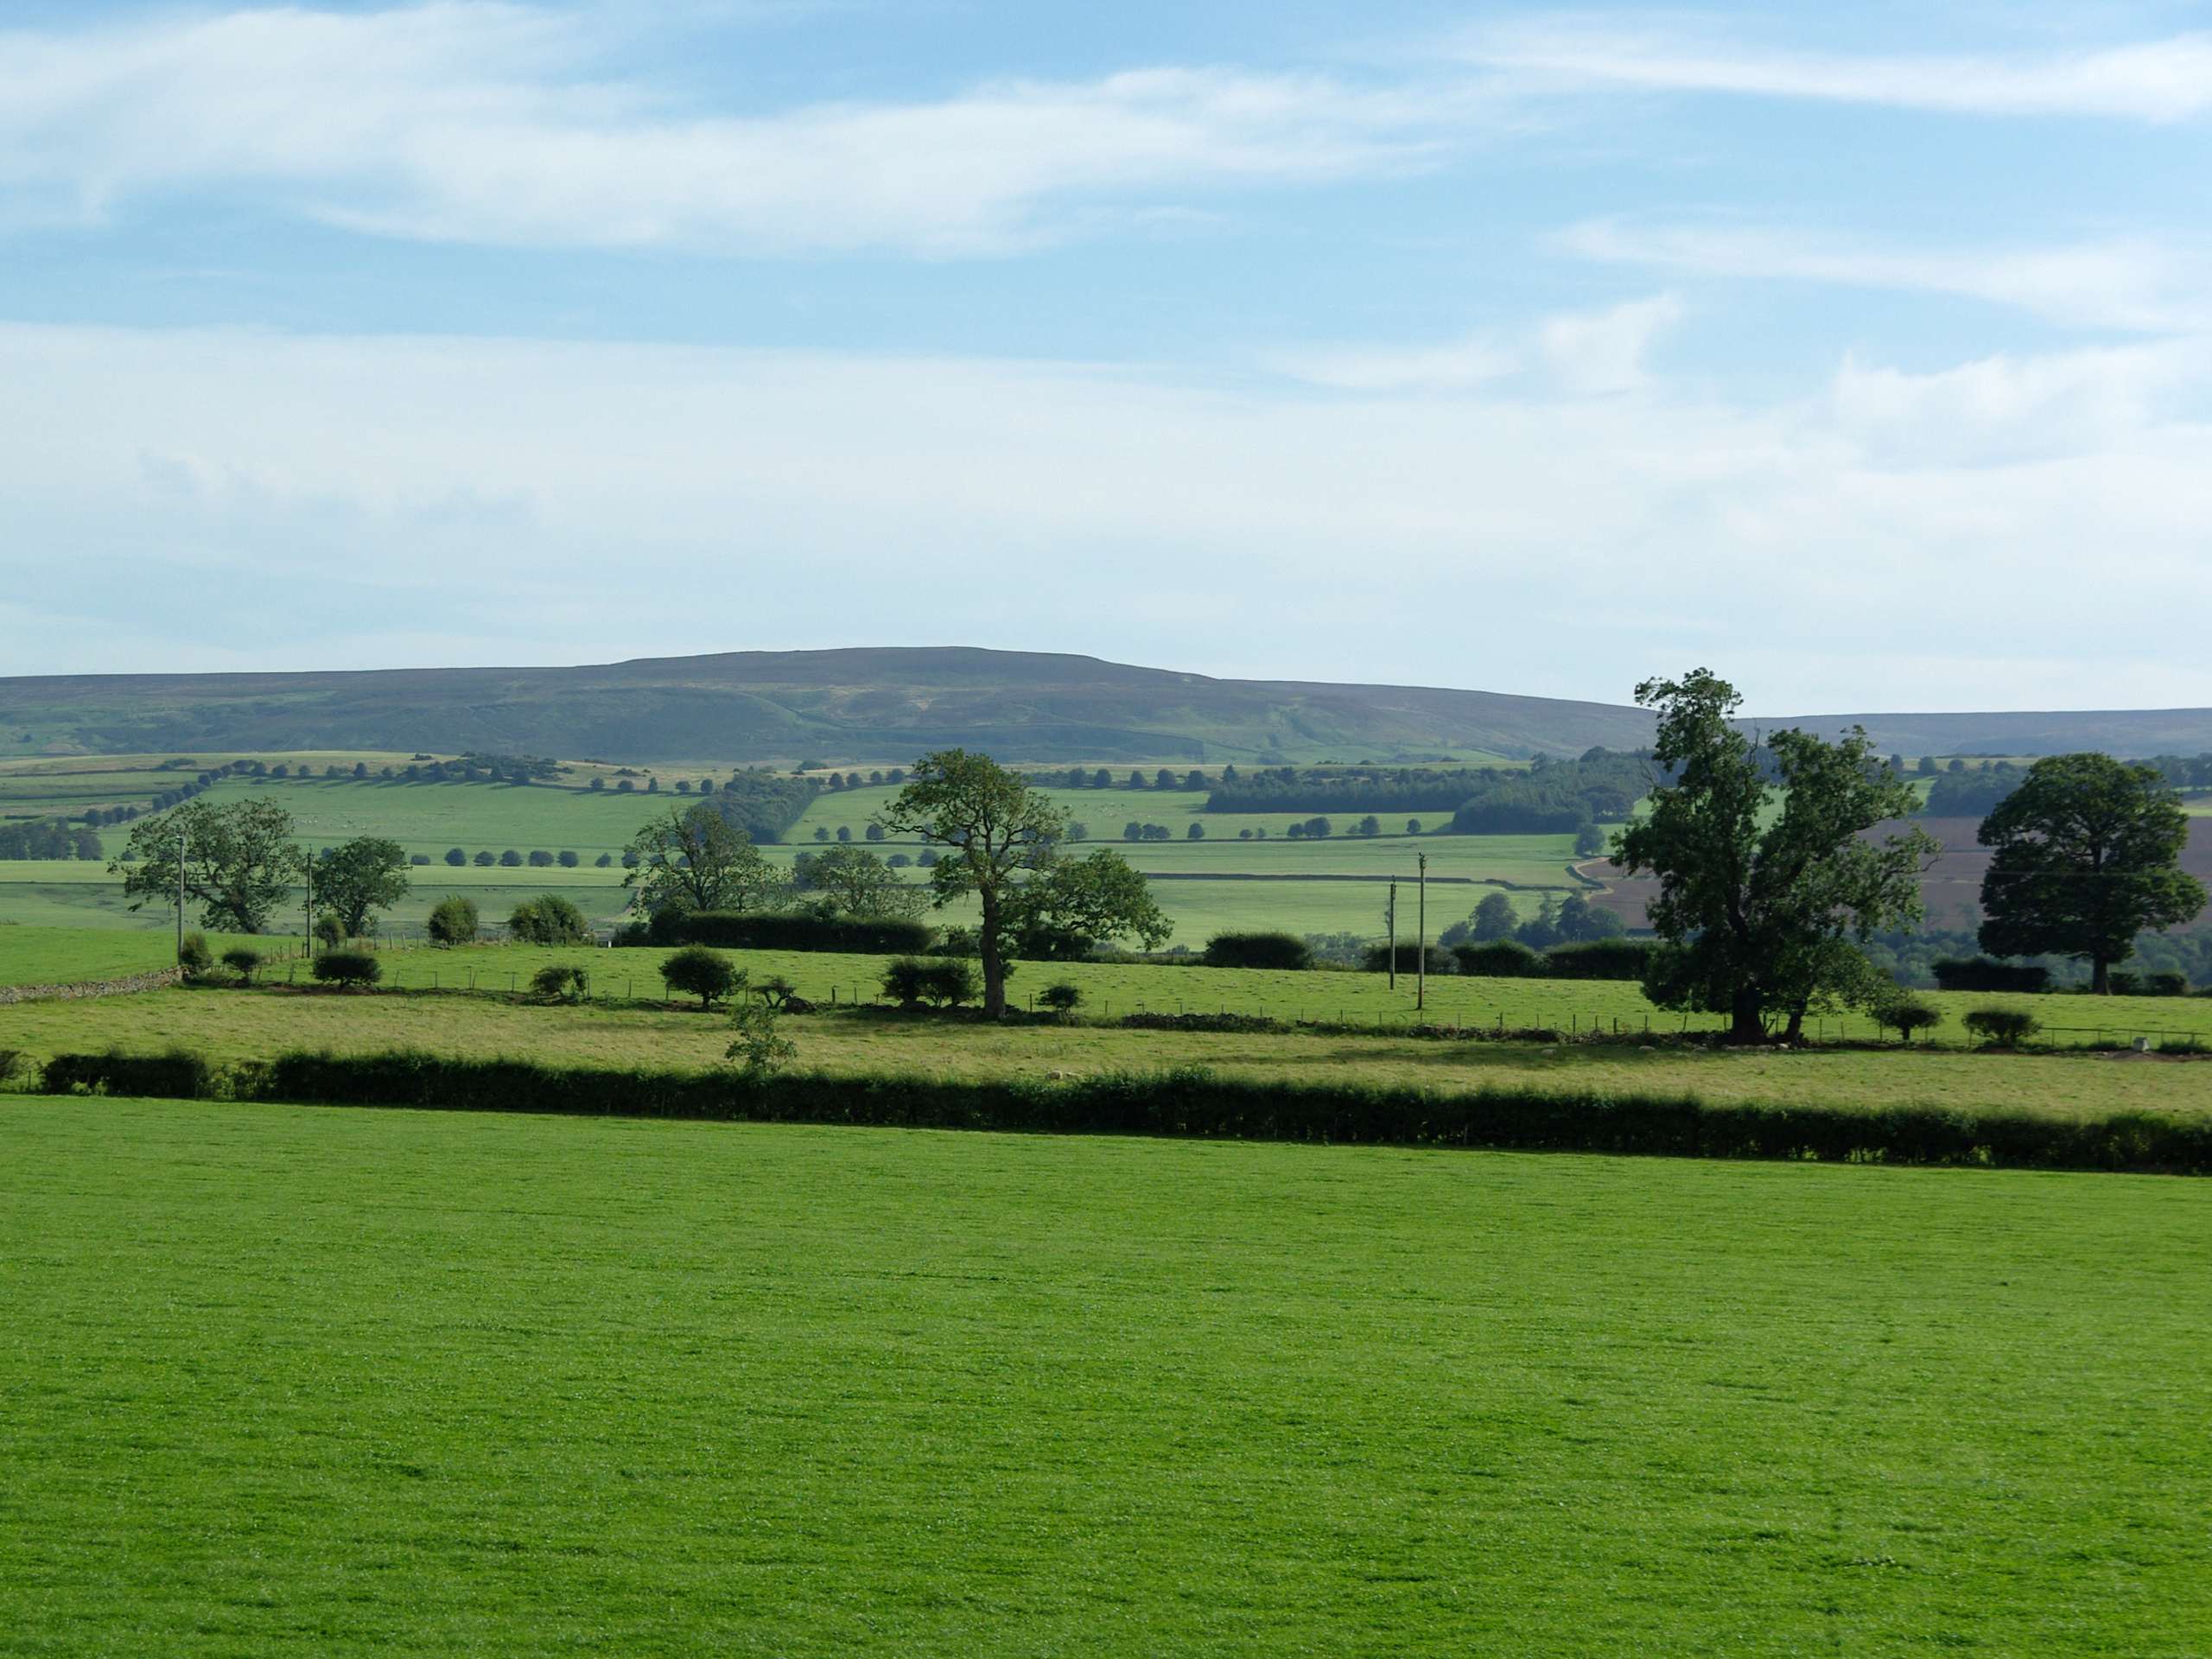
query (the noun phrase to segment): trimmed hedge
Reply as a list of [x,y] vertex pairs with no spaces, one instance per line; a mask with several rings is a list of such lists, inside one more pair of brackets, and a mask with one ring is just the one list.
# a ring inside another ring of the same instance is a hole
[[1452,952],[1464,976],[1492,977],[1532,977],[1545,976],[1545,957],[1529,947],[1514,940],[1499,939],[1483,943],[1455,946]]
[[1282,931],[1220,932],[1208,939],[1204,954],[1205,966],[1297,970],[1307,969],[1313,966],[1313,951],[1303,939]]
[[1543,972],[1549,977],[1617,981],[1640,981],[1644,977],[1649,959],[1656,945],[1654,940],[1617,938],[1554,945],[1543,954]]
[[79,1089],[117,1094],[185,1099],[203,1098],[213,1093],[213,1069],[202,1055],[179,1048],[157,1055],[131,1055],[112,1051],[104,1054],[61,1054],[48,1061],[41,1071],[41,1088],[48,1094],[68,1094]]
[[[1414,941],[1402,940],[1395,945],[1395,971],[1401,976],[1416,975],[1421,971],[1425,951]],[[1440,945],[1431,944],[1426,948],[1427,973],[1431,976],[1455,975],[1459,971],[1457,957]],[[1369,946],[1363,954],[1363,966],[1365,971],[1380,973],[1390,971],[1393,948],[1386,943]]]
[[[1108,1074],[1058,1083],[1025,1078],[975,1082],[919,1074],[865,1077],[554,1067],[524,1060],[454,1058],[416,1052],[358,1055],[292,1052],[269,1063],[234,1066],[221,1079],[233,1097],[311,1103],[1026,1132],[1089,1133],[1845,1162],[2212,1173],[2212,1120],[2129,1112],[2089,1120],[1908,1106],[1866,1109],[1699,1101],[1694,1096],[1539,1091],[1523,1087],[1444,1096],[1417,1089],[1223,1077],[1202,1070]],[[47,1087],[105,1086],[110,1093],[205,1093],[209,1068],[194,1055],[137,1056],[60,1056],[47,1066]]]
[[830,951],[877,955],[913,955],[927,950],[934,931],[923,922],[900,918],[824,918],[798,913],[702,912],[684,913],[664,912],[652,918],[652,937],[655,944],[696,944],[733,949]]
[[2002,962],[1985,956],[1969,959],[1946,958],[1935,961],[1931,966],[1939,988],[1946,991],[2039,993],[2048,989],[2050,971],[2044,966]]

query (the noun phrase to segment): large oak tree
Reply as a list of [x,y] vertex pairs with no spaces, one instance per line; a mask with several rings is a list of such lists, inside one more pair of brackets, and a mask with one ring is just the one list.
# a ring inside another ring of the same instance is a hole
[[[1919,829],[1872,841],[1865,832],[1914,810],[1916,795],[1874,757],[1857,728],[1834,744],[1795,729],[1754,739],[1732,722],[1741,700],[1730,683],[1700,668],[1679,681],[1651,679],[1637,687],[1637,703],[1660,711],[1655,759],[1662,773],[1643,817],[1622,832],[1613,861],[1630,873],[1656,874],[1662,889],[1649,914],[1663,943],[1651,956],[1644,988],[1657,1006],[1727,1013],[1732,1042],[1763,1041],[1770,1013],[1786,1014],[1788,1039],[1797,1037],[1807,1009],[1834,1001],[1861,1001],[1877,993],[1880,982],[1858,946],[1875,931],[1916,919],[1922,911],[1917,880],[1939,848]],[[1767,811],[1770,784],[1782,793],[1778,812]]]
[[917,762],[905,787],[880,817],[890,830],[918,836],[942,851],[931,874],[934,900],[939,908],[974,894],[981,905],[980,952],[984,978],[984,1014],[996,1019],[1005,1009],[1006,958],[1014,891],[1024,875],[1046,867],[1066,826],[1065,814],[1044,794],[987,756],[957,748],[925,754]]
[[180,888],[180,858],[183,895],[201,906],[204,926],[249,934],[263,932],[307,867],[294,838],[294,821],[289,811],[268,800],[248,800],[222,805],[193,801],[134,824],[125,853],[110,864],[110,873],[121,874],[131,908],[175,902]]
[[1993,855],[1981,887],[1982,948],[2002,956],[2062,955],[2090,962],[2094,992],[2108,994],[2110,967],[2128,958],[2138,933],[2185,923],[2202,911],[2207,897],[2204,887],[2177,865],[2190,827],[2178,798],[2156,767],[2085,752],[2036,761],[2023,782],[1984,818],[1977,837]]

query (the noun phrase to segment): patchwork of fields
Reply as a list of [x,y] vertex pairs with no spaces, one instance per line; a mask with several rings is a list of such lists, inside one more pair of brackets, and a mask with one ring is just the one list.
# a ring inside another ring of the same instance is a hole
[[[1402,817],[1373,839],[1340,833],[1312,841],[1288,838],[1297,814],[1207,815],[1203,791],[1115,789],[1048,791],[1090,834],[1076,850],[1109,845],[1149,876],[1181,942],[1196,946],[1224,928],[1281,927],[1294,932],[1382,936],[1389,879],[1413,880],[1418,854],[1429,856],[1432,932],[1465,917],[1488,892],[1506,891],[1519,914],[1534,915],[1546,891],[1558,896],[1588,886],[1568,872],[1573,838],[1564,836],[1407,836]],[[294,815],[301,841],[312,848],[366,834],[390,837],[430,862],[412,870],[414,890],[386,918],[390,930],[418,931],[432,905],[449,892],[470,898],[493,920],[529,892],[556,890],[575,899],[599,926],[612,926],[627,906],[619,855],[646,819],[696,797],[569,786],[410,783],[316,778],[220,781],[200,798],[215,805],[244,799],[274,800]],[[162,926],[169,918],[162,906],[129,911],[102,862],[0,860],[0,923]],[[85,761],[68,775],[29,769],[60,762],[0,765],[0,811],[32,816],[110,804],[135,779],[145,795],[193,775]],[[895,791],[868,786],[822,795],[770,856],[787,862],[842,830],[859,842]],[[475,854],[575,854],[575,868],[478,866]],[[1168,841],[1125,842],[1120,836],[1130,821],[1169,828]],[[894,837],[874,845],[878,852],[918,857],[922,843]],[[127,825],[102,831],[111,853],[124,844]],[[41,804],[40,791],[73,790],[67,803]],[[444,860],[458,846],[472,861],[455,868]],[[353,756],[308,760],[311,765],[352,765]],[[904,871],[917,884],[927,875],[917,864]],[[1409,887],[1400,913],[1414,914]],[[302,925],[288,912],[279,928]],[[395,757],[360,757],[383,766]]]

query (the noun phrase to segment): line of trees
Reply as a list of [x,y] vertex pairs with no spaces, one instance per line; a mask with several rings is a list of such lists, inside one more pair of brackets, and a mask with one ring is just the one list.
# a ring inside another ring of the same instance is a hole
[[[1650,679],[1637,688],[1637,701],[1660,715],[1655,759],[1665,772],[1643,817],[1620,834],[1613,861],[1629,873],[1656,875],[1661,891],[1648,910],[1661,944],[1651,955],[1643,988],[1658,1007],[1727,1013],[1733,1041],[1763,1041],[1770,1015],[1783,1015],[1784,1040],[1796,1039],[1808,1011],[1844,1005],[1878,1009],[1898,993],[1866,953],[1877,934],[1908,928],[1923,916],[1919,880],[1942,849],[1917,826],[1874,837],[1875,826],[1910,814],[1917,795],[1900,771],[1877,760],[1857,728],[1833,744],[1794,729],[1753,738],[1732,723],[1741,700],[1728,683],[1701,668],[1678,680]],[[2039,760],[1982,823],[1978,837],[1993,854],[1982,888],[1981,945],[1999,956],[2056,955],[2088,962],[2094,991],[2110,991],[2112,966],[2126,959],[2138,934],[2193,919],[2207,902],[2203,886],[2177,868],[2188,821],[2160,769],[2089,753]],[[1783,790],[1779,812],[1769,810],[1770,783]]]

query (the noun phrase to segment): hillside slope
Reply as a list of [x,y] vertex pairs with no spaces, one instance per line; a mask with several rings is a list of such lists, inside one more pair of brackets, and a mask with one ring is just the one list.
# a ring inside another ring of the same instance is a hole
[[[1011,760],[1250,762],[1336,760],[1414,760],[1479,750],[1513,756],[1576,754],[1595,745],[1626,749],[1649,741],[1650,715],[1631,707],[1438,688],[1224,679],[1060,654],[919,647],[731,653],[569,667],[0,678],[0,753],[343,749],[467,751],[658,760],[900,761],[925,748],[965,744]],[[2029,754],[2093,747],[2126,755],[2212,750],[2212,709],[2169,711],[1791,716],[1754,722],[1827,731],[1861,721],[1879,748],[1916,754],[1982,751]]]
[[1595,744],[1631,747],[1647,740],[1649,717],[1635,709],[1455,690],[1225,680],[1065,655],[944,648],[732,653],[567,668],[412,670],[309,673],[99,676],[0,679],[0,752],[79,749],[99,753],[338,748],[467,750],[651,760],[708,756],[737,760],[901,759],[931,747],[965,744],[1012,760],[1246,760],[1413,757],[1477,749],[1514,755],[1577,753]]

